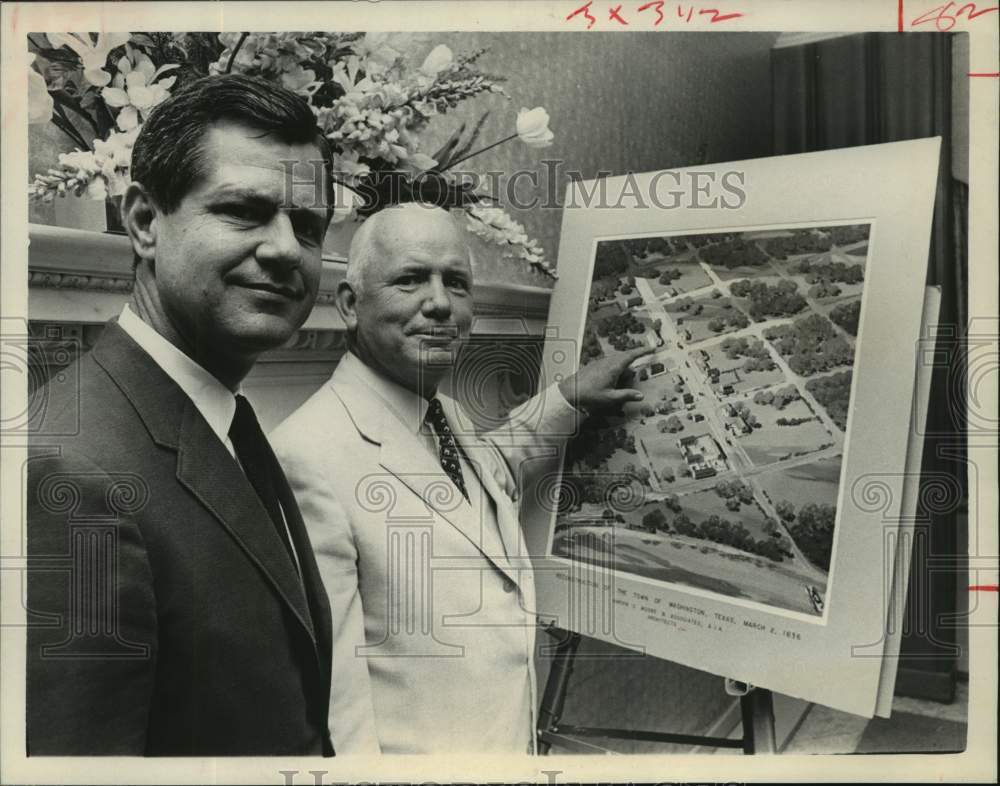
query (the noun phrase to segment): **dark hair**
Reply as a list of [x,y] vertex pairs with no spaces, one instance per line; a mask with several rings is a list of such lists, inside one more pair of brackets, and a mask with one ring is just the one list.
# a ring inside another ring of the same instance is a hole
[[143,185],[156,204],[167,214],[175,210],[201,174],[203,162],[202,142],[209,127],[221,121],[234,121],[274,135],[287,145],[315,144],[322,153],[326,175],[326,197],[330,199],[329,210],[333,208],[331,190],[332,155],[330,145],[317,126],[315,117],[307,102],[295,93],[277,84],[257,78],[234,74],[202,77],[187,84],[153,110],[142,126],[133,148],[130,174],[133,180]]

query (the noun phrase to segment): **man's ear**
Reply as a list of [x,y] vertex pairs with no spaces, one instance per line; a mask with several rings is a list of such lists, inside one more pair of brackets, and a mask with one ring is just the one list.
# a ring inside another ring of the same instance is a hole
[[356,311],[357,297],[353,287],[345,281],[342,281],[338,287],[335,301],[337,309],[346,325],[348,331],[352,331],[356,329],[358,320]]
[[129,185],[122,202],[122,215],[123,223],[131,241],[134,253],[138,260],[152,263],[155,259],[157,224],[156,220],[160,210],[141,184],[134,182]]

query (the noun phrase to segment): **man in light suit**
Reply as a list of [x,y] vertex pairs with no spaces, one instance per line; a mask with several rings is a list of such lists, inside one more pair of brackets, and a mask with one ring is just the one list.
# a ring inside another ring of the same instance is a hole
[[598,361],[512,415],[504,450],[491,435],[475,436],[454,400],[440,392],[462,339],[469,331],[473,311],[471,266],[463,232],[445,210],[412,203],[383,210],[364,223],[352,241],[346,278],[338,292],[338,308],[348,328],[348,350],[330,380],[272,433],[272,440],[301,506],[334,613],[334,671],[339,676],[331,697],[331,729],[338,752],[429,753],[533,753],[537,692],[533,663],[535,631],[533,583],[519,528],[518,506],[525,475],[552,467],[558,438],[574,432],[578,411],[642,398],[638,391],[614,389],[615,380],[641,350]]
[[[327,721],[332,637],[327,599],[298,506],[239,386],[261,352],[284,344],[307,318],[319,288],[322,241],[330,219],[326,171],[331,156],[307,103],[293,93],[273,84],[241,76],[218,76],[192,82],[154,110],[137,137],[123,213],[135,258],[135,284],[130,302],[68,377],[78,376],[80,387],[68,396],[52,389],[39,429],[31,444],[27,492],[28,552],[27,745],[29,755],[332,755]],[[316,185],[288,190],[289,166],[296,178]]]

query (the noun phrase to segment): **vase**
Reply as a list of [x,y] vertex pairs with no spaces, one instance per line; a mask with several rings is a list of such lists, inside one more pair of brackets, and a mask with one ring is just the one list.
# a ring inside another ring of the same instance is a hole
[[[51,203],[51,212],[49,216],[41,215],[37,220],[43,223],[52,223],[60,227],[98,232],[104,232],[107,227],[106,207],[103,201],[90,199],[86,196],[69,195],[62,197],[57,197]],[[43,209],[49,205],[42,205]]]
[[106,232],[113,234],[126,234],[125,228],[121,215],[121,208],[122,196],[107,197],[104,203],[105,207]]
[[64,197],[58,197],[52,201],[50,217],[41,216],[38,220],[42,223],[52,223],[60,227],[105,233],[126,234],[120,215],[121,196],[113,197],[103,200],[97,200],[84,196],[69,195]]

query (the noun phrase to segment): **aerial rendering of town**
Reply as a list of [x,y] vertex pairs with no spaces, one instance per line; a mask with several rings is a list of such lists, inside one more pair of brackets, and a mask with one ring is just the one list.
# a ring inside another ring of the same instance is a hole
[[[858,324],[868,251],[869,224],[628,238],[598,243],[580,363],[645,344],[655,349],[632,366],[622,383],[644,392],[644,401],[626,404],[620,412],[591,417],[567,450],[562,493],[552,544],[552,554],[582,561],[599,560],[595,537],[613,535],[614,570],[814,616],[824,615]],[[615,504],[614,488],[624,477],[643,490],[629,504]]]

